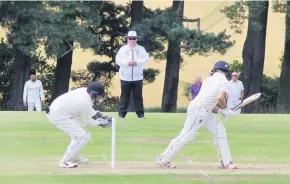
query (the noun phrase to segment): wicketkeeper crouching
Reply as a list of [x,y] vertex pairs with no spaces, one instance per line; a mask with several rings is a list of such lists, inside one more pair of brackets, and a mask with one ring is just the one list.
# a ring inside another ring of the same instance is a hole
[[94,103],[100,100],[102,100],[105,95],[104,89],[104,85],[102,83],[95,81],[90,84],[86,87],[82,87],[68,92],[60,96],[54,100],[50,106],[46,109],[48,120],[54,124],[58,128],[66,133],[70,136],[71,140],[63,157],[57,167],[64,168],[72,168],[77,167],[77,164],[85,164],[89,162],[89,160],[80,156],[79,153],[88,143],[92,134],[84,129],[85,126],[91,126],[110,127],[112,123],[112,117],[103,115],[100,111],[96,111],[92,108]]

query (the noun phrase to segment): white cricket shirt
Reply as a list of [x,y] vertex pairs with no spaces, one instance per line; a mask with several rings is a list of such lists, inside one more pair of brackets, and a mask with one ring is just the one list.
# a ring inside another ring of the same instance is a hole
[[36,102],[40,100],[44,100],[43,92],[43,88],[42,83],[40,80],[31,81],[33,80],[28,80],[25,84],[23,94],[23,102]]
[[218,94],[228,83],[229,82],[224,74],[217,72],[203,81],[203,84],[201,88],[199,93],[193,101],[192,99],[190,106],[196,106],[194,105],[202,106],[209,110],[211,112],[212,109],[216,106],[218,102],[217,97]]
[[239,80],[238,79],[235,83],[232,79],[231,82],[230,80],[227,86],[227,91],[226,91],[228,95],[228,101],[231,102],[238,102],[241,95],[241,93],[244,89],[243,83]]
[[[141,46],[137,44],[134,48],[130,48],[128,44],[126,44],[120,48],[116,56],[116,62],[120,67],[119,71],[120,79],[126,81],[133,81],[142,80],[143,78],[143,73],[144,65],[148,63],[149,61],[149,56],[145,49]],[[133,61],[137,62],[137,65],[133,66],[129,66],[127,62]]]
[[81,87],[68,92],[58,97],[54,100],[50,106],[50,111],[52,114],[55,113],[63,115],[63,117],[73,117],[80,118],[83,122],[91,120],[92,118],[96,113],[92,106],[93,106],[93,101],[92,101],[90,96],[87,92],[87,88],[85,87]]

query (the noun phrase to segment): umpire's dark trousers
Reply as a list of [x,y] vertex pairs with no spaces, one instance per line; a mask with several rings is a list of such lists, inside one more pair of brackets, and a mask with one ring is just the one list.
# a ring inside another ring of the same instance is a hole
[[142,93],[143,84],[143,80],[133,81],[125,81],[121,80],[121,93],[119,111],[119,116],[124,117],[126,116],[130,100],[130,94],[132,90],[133,95],[134,103],[135,110],[138,117],[143,116],[144,116],[143,96]]

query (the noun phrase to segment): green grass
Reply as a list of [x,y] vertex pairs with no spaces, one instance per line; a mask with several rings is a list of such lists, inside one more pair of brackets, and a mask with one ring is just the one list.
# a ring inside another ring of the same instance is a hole
[[[91,159],[92,163],[75,169],[58,169],[57,164],[68,144],[69,139],[64,133],[53,127],[51,123],[47,121],[43,112],[0,112],[0,159],[1,163],[0,172],[1,184],[33,184],[44,183],[48,184],[77,183],[85,182],[86,184],[95,183],[111,184],[115,183],[140,184],[146,183],[157,184],[162,182],[169,183],[212,183],[289,183],[290,163],[290,115],[243,115],[231,118],[225,121],[232,154],[234,161],[241,165],[241,169],[234,172],[216,169],[217,154],[212,142],[212,136],[202,128],[194,141],[182,150],[182,154],[198,165],[194,166],[178,155],[174,161],[179,167],[176,171],[159,169],[155,164],[155,159],[166,147],[170,140],[180,133],[186,115],[182,113],[171,114],[153,113],[146,113],[146,120],[138,120],[134,113],[130,113],[127,119],[121,120],[117,119],[117,146],[116,150],[117,170],[122,175],[114,173],[109,167],[111,140],[111,130],[97,127],[91,127],[87,129],[92,133],[92,139],[82,153]],[[200,169],[209,175],[210,179],[197,170]],[[246,164],[250,164],[250,169],[244,168]],[[117,113],[107,113],[116,117]],[[157,140],[145,141],[150,138]],[[261,169],[256,168],[258,164]]]

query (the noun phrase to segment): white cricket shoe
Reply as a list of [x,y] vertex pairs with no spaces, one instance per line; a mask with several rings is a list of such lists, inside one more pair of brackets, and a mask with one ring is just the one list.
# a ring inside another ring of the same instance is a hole
[[236,164],[232,162],[227,166],[224,168],[229,169],[237,169],[238,168]]
[[77,164],[69,161],[65,162],[64,162],[62,159],[58,165],[59,168],[76,168],[77,166]]
[[218,167],[221,169],[225,167],[224,166],[223,161],[219,161],[218,163]]
[[168,168],[171,169],[175,169],[176,167],[176,165],[169,163],[171,162],[164,163],[161,161],[161,157],[158,157],[156,161],[157,164],[162,167],[168,169]]
[[73,158],[72,161],[73,163],[82,164],[88,164],[89,163],[89,159],[88,158],[80,157],[82,156],[77,156]]
[[220,160],[218,165],[220,169],[237,169],[238,168],[236,164],[231,161],[229,165],[225,166],[224,165],[222,161],[221,162]]

